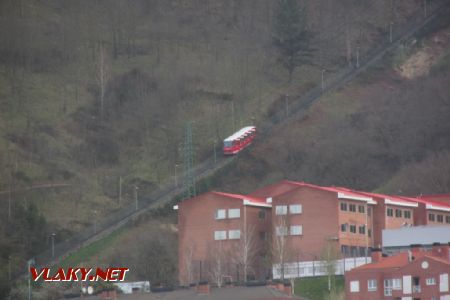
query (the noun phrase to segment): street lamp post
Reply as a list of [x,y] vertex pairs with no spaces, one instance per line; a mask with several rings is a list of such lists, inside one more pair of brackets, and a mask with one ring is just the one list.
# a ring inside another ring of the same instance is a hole
[[35,263],[34,259],[31,259],[27,261],[28,269],[27,268],[28,276],[28,300],[31,300],[31,274],[30,269],[32,264],[33,265]]
[[139,189],[137,185],[134,185],[135,199],[135,211],[139,210],[138,209],[138,189]]
[[51,234],[52,246],[52,258],[54,258],[54,238],[56,234],[54,233]]
[[175,174],[174,178],[175,177],[174,179],[175,187],[178,187],[178,185],[177,170],[178,164],[175,164],[174,167],[174,176]]
[[322,69],[321,74],[321,88],[323,92],[325,88],[324,75],[325,69]]

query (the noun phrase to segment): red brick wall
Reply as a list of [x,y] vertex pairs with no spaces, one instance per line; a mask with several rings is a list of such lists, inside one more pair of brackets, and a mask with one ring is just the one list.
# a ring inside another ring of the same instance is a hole
[[[353,246],[354,247],[366,247],[366,245],[369,247],[373,246],[373,232],[371,236],[372,237],[368,237],[367,232],[368,228],[373,231],[373,223],[372,219],[373,211],[373,205],[369,205],[366,208],[366,203],[361,201],[343,199],[339,199],[339,240],[341,245]],[[364,234],[359,233],[359,227],[363,226],[367,223],[367,227]],[[347,211],[342,211],[340,208],[340,203],[344,203],[347,204]],[[340,229],[341,224],[347,224],[347,231],[343,233]],[[350,225],[356,225],[356,233],[350,232]],[[371,206],[372,212],[371,216],[367,216],[367,208]],[[350,205],[354,205],[357,210],[354,212],[349,210]],[[364,213],[359,212],[359,206],[364,207]]]
[[[303,234],[299,236],[287,236],[287,243],[289,257],[287,261],[306,260],[312,260],[319,257],[325,246],[329,237],[338,237],[338,220],[336,194],[331,192],[323,191],[306,187],[301,187],[297,189],[273,198],[272,209],[273,229],[280,217],[276,215],[276,205],[302,204],[302,214],[287,214],[288,225],[302,225]],[[273,237],[275,237],[275,232],[273,231]]]
[[[237,255],[236,251],[240,240],[229,240],[217,241],[214,240],[214,231],[219,230],[226,230],[228,235],[228,230],[241,230],[241,237],[242,237],[244,226],[244,206],[242,200],[235,199],[209,192],[183,202],[179,204],[178,216],[179,254],[179,279],[181,284],[189,284],[187,277],[186,266],[186,253],[188,248],[193,247],[193,253],[192,260],[194,265],[194,276],[192,281],[207,280],[208,276],[209,261],[220,243],[225,256],[225,264],[227,264],[225,272],[236,280],[236,272],[232,267],[236,265],[236,260],[233,255]],[[270,232],[270,208],[265,208],[249,206],[245,206],[247,224],[254,224],[255,230],[255,236],[254,238],[257,243],[258,252],[262,252],[267,241],[260,240],[259,233],[263,231]],[[215,212],[218,208],[227,210],[231,208],[240,208],[240,218],[232,219],[227,218],[219,220],[215,220]],[[263,221],[259,219],[258,214],[261,209],[266,210],[266,217]],[[200,278],[200,264],[202,264],[201,268],[202,278]]]

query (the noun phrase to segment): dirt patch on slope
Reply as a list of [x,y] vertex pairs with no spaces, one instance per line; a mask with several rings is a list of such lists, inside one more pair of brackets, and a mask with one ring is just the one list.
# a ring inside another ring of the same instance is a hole
[[403,77],[409,79],[413,79],[422,76],[427,75],[433,65],[440,57],[444,52],[447,47],[450,46],[450,27],[433,35],[430,39],[425,42],[425,46],[421,49],[409,57],[398,69],[398,73]]

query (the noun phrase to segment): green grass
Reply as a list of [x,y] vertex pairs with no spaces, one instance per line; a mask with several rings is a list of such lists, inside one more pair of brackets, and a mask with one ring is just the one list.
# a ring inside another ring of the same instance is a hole
[[98,257],[101,253],[112,245],[121,236],[127,232],[127,227],[125,226],[114,231],[100,240],[96,241],[89,245],[80,249],[77,251],[71,254],[59,263],[59,267],[67,268],[68,267],[74,267],[79,265],[90,261]]
[[[317,277],[296,279],[295,284],[295,295],[305,297],[311,300],[323,300],[328,294],[328,277],[325,276],[321,277]],[[336,290],[344,290],[344,276],[335,276],[336,284]]]

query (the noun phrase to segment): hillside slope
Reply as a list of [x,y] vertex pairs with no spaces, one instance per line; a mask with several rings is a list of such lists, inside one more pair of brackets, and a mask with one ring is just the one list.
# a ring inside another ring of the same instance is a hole
[[[310,108],[305,117],[294,119],[275,128],[268,140],[260,140],[239,160],[237,168],[225,177],[223,189],[236,192],[247,192],[259,186],[284,178],[305,181],[323,185],[345,186],[356,189],[371,190],[412,195],[431,193],[447,193],[450,189],[449,171],[450,165],[450,73],[449,69],[450,47],[450,29],[447,22],[435,33],[422,40],[413,39],[386,57],[382,66],[371,69],[341,90],[324,96]],[[421,58],[425,55],[431,56],[426,61]],[[415,70],[404,74],[407,68]]]

